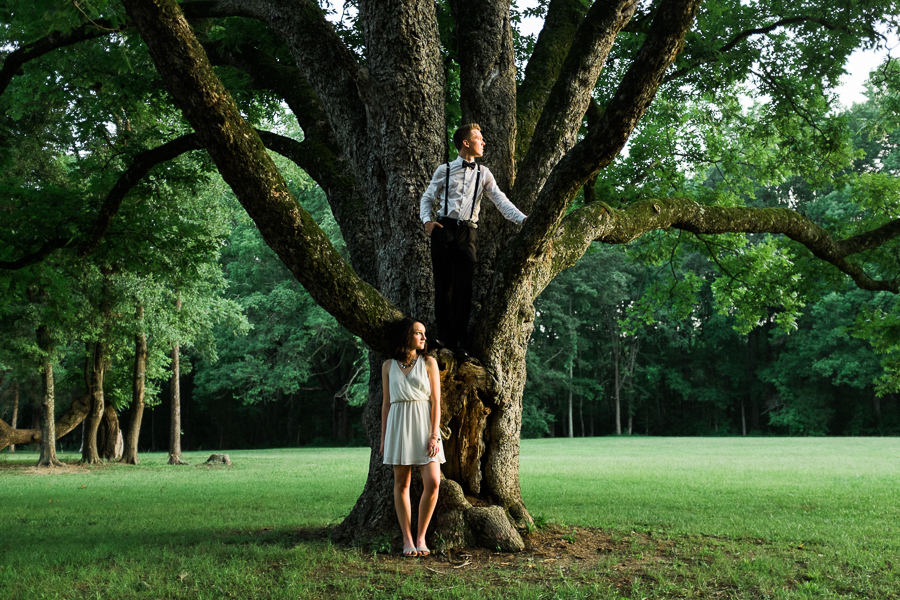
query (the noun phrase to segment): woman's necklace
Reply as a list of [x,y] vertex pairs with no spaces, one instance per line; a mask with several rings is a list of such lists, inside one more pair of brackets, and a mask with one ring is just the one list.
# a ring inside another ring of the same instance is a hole
[[399,366],[403,369],[408,369],[414,366],[416,363],[418,359],[418,354],[416,354],[412,360],[407,364],[405,364],[402,362],[398,361]]

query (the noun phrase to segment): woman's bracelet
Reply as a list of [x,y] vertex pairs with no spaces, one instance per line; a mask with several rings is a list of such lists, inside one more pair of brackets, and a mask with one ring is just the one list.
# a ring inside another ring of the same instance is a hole
[[436,434],[432,433],[429,437],[430,439],[434,439],[436,441],[440,441],[440,439]]

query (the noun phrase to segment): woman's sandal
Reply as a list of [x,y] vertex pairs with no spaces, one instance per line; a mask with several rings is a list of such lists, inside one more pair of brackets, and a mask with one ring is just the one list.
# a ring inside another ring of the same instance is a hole
[[420,547],[414,549],[416,551],[418,556],[423,556],[421,557],[427,556],[430,554],[430,550],[425,546]]
[[414,557],[418,557],[418,549],[414,547],[410,547],[408,548],[404,548],[401,555],[405,558]]

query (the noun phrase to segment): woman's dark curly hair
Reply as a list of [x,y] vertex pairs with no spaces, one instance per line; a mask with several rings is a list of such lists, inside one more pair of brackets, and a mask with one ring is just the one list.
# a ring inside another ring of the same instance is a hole
[[[414,324],[423,322],[410,317],[406,317],[396,325],[394,337],[395,341],[395,347],[392,358],[403,361],[406,358],[408,350],[414,343]],[[426,354],[428,350],[428,344],[426,339],[425,348],[421,350],[417,350],[418,354]]]

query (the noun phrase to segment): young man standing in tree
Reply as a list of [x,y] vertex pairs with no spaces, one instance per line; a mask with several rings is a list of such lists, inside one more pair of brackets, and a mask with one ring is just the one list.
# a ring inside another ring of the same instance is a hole
[[527,217],[514,206],[498,187],[492,174],[485,166],[475,164],[475,158],[483,156],[485,144],[479,125],[473,123],[461,127],[454,132],[453,141],[459,153],[457,160],[438,166],[420,202],[420,216],[431,239],[431,249],[435,289],[435,309],[438,333],[447,347],[451,349],[461,358],[468,358],[467,330],[471,308],[473,276],[476,262],[476,233],[482,195],[486,194],[508,220],[521,225]]

